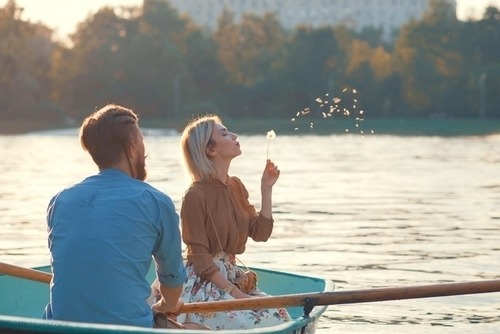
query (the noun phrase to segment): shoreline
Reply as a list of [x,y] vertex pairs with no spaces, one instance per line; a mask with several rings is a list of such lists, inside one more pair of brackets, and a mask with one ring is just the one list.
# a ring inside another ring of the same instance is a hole
[[[430,119],[367,119],[361,122],[349,118],[345,119],[338,118],[325,120],[309,118],[294,122],[284,119],[234,119],[226,118],[222,121],[234,132],[238,134],[257,135],[263,134],[272,129],[280,135],[319,135],[342,134],[358,134],[361,130],[365,136],[376,135],[423,136],[483,136],[500,134],[500,118],[484,119]],[[25,119],[5,119],[0,122],[0,135],[21,135],[34,132],[55,131],[67,131],[77,128],[60,122]],[[179,121],[160,119],[142,119],[139,125],[152,135],[176,132],[180,133]],[[314,121],[314,127],[310,127],[310,121]]]
[[62,123],[50,122],[46,122],[38,120],[16,119],[4,119],[0,121],[0,135],[20,135],[35,131],[51,130],[52,129],[64,128],[66,126]]

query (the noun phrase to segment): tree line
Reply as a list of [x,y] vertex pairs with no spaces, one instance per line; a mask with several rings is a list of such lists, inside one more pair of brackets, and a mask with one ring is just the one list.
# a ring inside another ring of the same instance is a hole
[[429,117],[486,118],[500,117],[500,10],[489,6],[480,20],[458,21],[453,7],[444,0],[431,0],[429,9],[421,19],[407,22],[390,42],[383,39],[381,30],[371,28],[356,32],[344,26],[328,26],[317,28],[301,26],[286,31],[273,13],[262,16],[246,14],[237,23],[232,12],[226,11],[220,16],[216,30],[208,32],[187,17],[182,16],[164,0],[146,0],[139,7],[103,7],[78,25],[68,44],[54,39],[52,30],[42,24],[22,20],[22,10],[14,0],[9,0],[0,11],[0,115],[4,118],[50,119],[69,122],[80,119],[94,109],[111,102],[122,104],[139,112],[142,117],[175,119],[188,118],[195,114],[214,112],[226,117],[243,118],[289,118],[304,113],[325,117],[325,104],[336,107],[328,110],[337,112],[354,107],[364,110],[372,117],[425,118]]

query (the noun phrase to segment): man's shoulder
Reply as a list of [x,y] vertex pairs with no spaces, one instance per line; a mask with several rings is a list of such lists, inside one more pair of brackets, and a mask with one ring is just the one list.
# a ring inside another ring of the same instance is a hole
[[171,198],[165,193],[147,182],[128,177],[119,177],[122,176],[116,173],[113,175],[106,175],[98,174],[90,176],[79,182],[63,190],[62,192],[69,193],[99,192],[118,192],[129,198],[133,198],[137,196],[143,197],[148,194],[150,197],[160,201],[171,202]]
[[143,183],[139,186],[142,188],[142,192],[145,193],[151,194],[151,195],[159,200],[171,202],[172,200],[170,196],[164,192],[148,183],[140,181],[139,182]]

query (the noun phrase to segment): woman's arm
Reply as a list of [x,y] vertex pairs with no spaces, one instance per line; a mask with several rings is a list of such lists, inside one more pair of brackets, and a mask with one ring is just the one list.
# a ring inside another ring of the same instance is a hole
[[246,294],[242,292],[232,283],[227,279],[224,276],[220,271],[217,271],[210,279],[211,282],[216,285],[219,289],[224,290],[232,296],[233,298],[238,299],[247,298],[251,298],[251,296]]
[[278,179],[280,174],[280,170],[278,168],[271,160],[267,160],[267,162],[261,178],[261,207],[260,214],[266,218],[271,219],[272,217],[272,189],[274,185]]
[[213,255],[210,246],[210,242],[206,224],[207,216],[205,198],[201,191],[190,189],[185,195],[182,202],[180,214],[181,220],[183,242],[187,245],[187,260],[192,263],[195,271],[197,275],[204,279],[213,274],[217,269],[212,260]]

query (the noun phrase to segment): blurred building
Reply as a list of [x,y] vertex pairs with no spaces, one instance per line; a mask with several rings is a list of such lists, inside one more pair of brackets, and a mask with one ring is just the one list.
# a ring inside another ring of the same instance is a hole
[[[269,12],[274,12],[286,29],[291,29],[299,25],[309,25],[316,27],[343,24],[354,30],[359,31],[367,26],[381,29],[385,38],[390,39],[393,31],[398,29],[411,19],[417,19],[421,17],[429,5],[429,0],[169,0],[173,7],[177,9],[181,14],[187,14],[197,23],[213,31],[217,26],[217,21],[224,9],[230,10],[238,21],[243,13],[251,13],[259,15]],[[456,9],[456,0],[446,0],[450,2]]]

